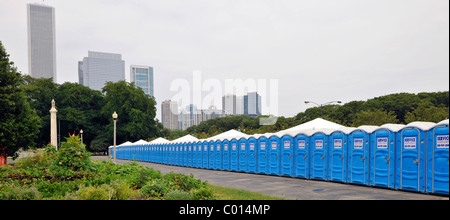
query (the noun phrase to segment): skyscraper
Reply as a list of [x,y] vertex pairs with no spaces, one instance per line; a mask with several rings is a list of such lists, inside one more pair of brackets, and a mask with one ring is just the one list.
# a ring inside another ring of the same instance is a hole
[[122,56],[119,54],[98,52],[88,51],[88,57],[83,58],[83,61],[79,61],[79,83],[88,87],[94,90],[101,91],[107,81],[113,82],[117,82],[125,79],[125,61],[122,60]]
[[162,110],[162,119],[163,127],[172,130],[178,130],[178,105],[176,101],[167,100],[163,102],[161,106]]
[[27,18],[28,40],[28,71],[31,76],[37,78],[52,78],[55,83],[57,79],[56,62],[56,50],[55,27],[55,9],[52,7],[39,4],[27,4]]
[[244,114],[249,116],[258,117],[256,116],[261,116],[261,96],[256,92],[251,92],[244,96]]
[[222,106],[224,113],[224,114],[229,115],[235,115],[237,114],[236,107],[236,95],[233,95],[229,94],[222,97]]
[[132,82],[134,82],[138,87],[142,88],[145,93],[151,96],[154,96],[153,69],[153,68],[149,66],[145,66],[131,65],[130,70],[131,83]]

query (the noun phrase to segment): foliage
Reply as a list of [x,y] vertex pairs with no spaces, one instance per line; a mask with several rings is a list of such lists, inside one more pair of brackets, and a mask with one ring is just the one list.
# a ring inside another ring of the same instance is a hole
[[81,143],[80,137],[72,135],[68,138],[66,138],[67,142],[61,143],[61,146],[52,165],[52,168],[59,169],[76,171],[83,170],[89,170],[91,162],[89,158],[91,155],[91,153],[87,152],[85,148],[85,145]]
[[35,145],[35,141],[40,127],[40,119],[34,110],[30,106],[29,102],[23,90],[20,86],[23,82],[21,75],[13,65],[15,64],[9,60],[9,53],[8,55],[0,40],[0,124],[0,147],[2,148],[6,147],[6,152],[8,156],[17,157],[17,151],[22,147],[26,148]]
[[203,189],[207,187],[207,183],[197,179],[190,175],[170,173],[163,176],[160,171],[145,167],[133,162],[125,165],[118,165],[108,161],[98,162],[89,160],[90,153],[85,150],[78,136],[71,135],[62,145],[58,151],[52,146],[48,146],[44,151],[36,151],[35,156],[19,160],[14,166],[0,167],[0,199],[10,200],[43,199],[82,200],[123,200],[146,199],[181,199],[186,200],[194,198],[201,199],[215,199],[214,195]]

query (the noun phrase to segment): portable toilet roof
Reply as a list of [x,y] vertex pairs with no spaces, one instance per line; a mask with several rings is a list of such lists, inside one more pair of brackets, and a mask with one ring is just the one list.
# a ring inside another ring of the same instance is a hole
[[147,145],[149,142],[146,141],[141,139],[141,140],[138,141],[133,143],[133,145]]
[[405,127],[405,125],[401,124],[385,124],[381,126],[380,127],[380,128],[384,128],[390,130],[394,132],[397,132]]
[[184,136],[173,141],[171,142],[178,143],[193,142],[200,140],[196,138],[191,135],[187,135],[185,136]]
[[438,123],[436,124],[438,125],[449,125],[449,119],[447,119],[442,121]]
[[361,126],[360,126],[354,130],[363,130],[364,132],[369,133],[369,134],[374,132],[375,130],[379,129],[379,126],[363,125]]
[[436,126],[436,123],[431,122],[427,122],[417,121],[418,122],[413,122],[405,126],[408,127],[415,127],[420,129],[424,131],[428,131],[429,130],[435,126]]
[[331,133],[338,131],[342,132],[348,135],[349,134],[358,128],[352,127],[343,127],[341,128],[336,129]]
[[159,144],[170,143],[170,141],[160,137],[161,138],[158,138],[148,143],[153,144]]
[[336,129],[344,127],[345,126],[329,121],[325,120],[321,118],[318,118],[313,120],[294,127],[284,130],[285,131],[291,131],[306,130],[310,130],[329,129]]

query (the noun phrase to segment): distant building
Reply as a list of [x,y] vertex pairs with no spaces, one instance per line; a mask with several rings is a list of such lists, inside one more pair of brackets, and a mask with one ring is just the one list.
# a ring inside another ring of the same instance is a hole
[[55,9],[52,7],[39,4],[27,4],[27,18],[28,40],[28,69],[30,76],[37,78],[53,78],[54,83],[57,81],[56,58],[55,16]]
[[98,52],[88,51],[88,57],[86,57],[81,61],[79,62],[79,83],[84,85],[94,90],[101,91],[107,81],[113,82],[117,82],[125,79],[125,61],[122,60],[122,56],[119,54]]
[[178,105],[176,101],[167,100],[163,102],[161,106],[162,110],[162,119],[163,127],[172,130],[178,130]]
[[261,116],[261,96],[256,92],[251,92],[244,96],[244,113],[245,115],[254,117]]
[[145,66],[131,65],[130,70],[131,83],[132,82],[134,82],[138,87],[142,88],[145,93],[151,96],[154,96],[154,89],[153,72],[153,68],[149,66]]
[[236,95],[230,95],[230,94],[222,97],[222,107],[225,115],[236,115]]

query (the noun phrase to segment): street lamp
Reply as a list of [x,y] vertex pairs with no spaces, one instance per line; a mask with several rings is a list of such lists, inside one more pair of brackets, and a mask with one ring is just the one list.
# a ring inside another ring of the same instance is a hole
[[323,104],[319,104],[315,102],[309,101],[305,101],[305,104],[307,104],[311,103],[317,105],[319,108],[320,106],[321,112],[321,119],[323,116],[323,106],[330,105],[328,104],[336,103],[340,104],[343,102],[341,101],[331,101]]
[[81,128],[80,132],[81,140],[82,145],[83,143],[83,130]]
[[112,116],[114,120],[114,139],[113,144],[114,142],[113,152],[114,156],[113,157],[113,161],[115,164],[116,160],[116,121],[118,117],[117,113],[115,111]]

